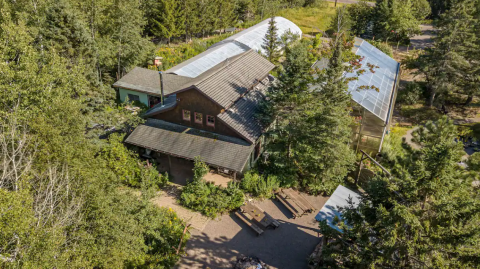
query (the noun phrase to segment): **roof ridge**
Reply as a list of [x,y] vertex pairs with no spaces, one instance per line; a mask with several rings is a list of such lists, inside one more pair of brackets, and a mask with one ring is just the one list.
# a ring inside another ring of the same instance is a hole
[[[225,64],[224,65],[214,72],[206,76],[195,83],[193,85],[197,86],[198,85],[202,83],[206,80],[218,74],[225,69],[230,66],[234,63],[241,59],[245,57],[252,52],[254,52],[253,49],[249,49],[249,50],[241,54],[237,57],[234,56],[234,57],[230,57],[223,61],[218,64],[219,65],[223,63]],[[229,59],[233,58],[236,57],[235,58],[233,61],[229,62]],[[226,61],[227,63],[226,65],[225,63]]]

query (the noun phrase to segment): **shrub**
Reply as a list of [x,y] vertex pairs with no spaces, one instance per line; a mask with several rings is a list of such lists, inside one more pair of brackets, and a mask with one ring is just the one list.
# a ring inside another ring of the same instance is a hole
[[467,161],[468,168],[471,170],[476,171],[480,171],[480,152],[476,152],[470,156],[469,157]]
[[102,150],[102,154],[107,164],[108,168],[110,168],[123,183],[133,187],[140,187],[144,183],[148,186],[163,187],[168,181],[168,174],[163,175],[158,172],[155,166],[149,163],[140,161],[134,152],[126,148],[123,142],[124,135],[115,133],[109,136],[107,147],[106,145]]
[[208,173],[208,166],[199,158],[195,158],[195,163],[193,171],[194,175],[193,181],[187,184],[184,188],[180,197],[180,202],[186,207],[199,212],[209,217],[214,218],[219,214],[225,213],[238,208],[244,203],[244,195],[238,184],[230,181],[226,189],[220,186],[216,186],[213,182],[207,182],[202,178]]
[[422,89],[420,85],[414,82],[409,82],[411,83],[408,83],[403,91],[400,91],[399,96],[399,102],[403,104],[410,105],[416,104],[420,99],[422,95]]
[[247,192],[252,194],[255,196],[263,198],[273,198],[275,190],[279,189],[279,182],[275,176],[268,176],[266,179],[257,173],[250,171],[245,174],[241,184],[242,189]]
[[230,181],[227,189],[220,186],[216,186],[213,182],[207,182],[203,179],[199,180],[190,182],[183,189],[180,199],[181,203],[186,207],[199,212],[209,217],[214,218],[219,214],[225,213],[238,208],[244,203],[244,195],[238,185]]

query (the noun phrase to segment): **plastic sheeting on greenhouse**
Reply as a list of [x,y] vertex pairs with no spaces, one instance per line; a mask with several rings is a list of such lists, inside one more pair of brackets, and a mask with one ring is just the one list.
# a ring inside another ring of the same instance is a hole
[[[228,38],[213,45],[204,52],[166,71],[168,72],[183,76],[194,78],[198,76],[218,64],[227,59],[240,54],[250,49],[257,51],[263,52],[262,46],[264,42],[263,39],[268,31],[268,23],[270,19],[267,19],[259,23]],[[288,31],[298,34],[301,36],[302,32],[299,27],[292,22],[282,17],[275,17],[276,25],[278,29],[278,38]]]
[[[392,95],[394,91],[399,65],[396,61],[381,51],[362,39],[356,37],[354,51],[358,55],[365,58],[361,61],[362,67],[366,72],[359,76],[357,80],[353,80],[349,82],[349,89],[353,100],[385,122],[387,121],[389,112]],[[379,90],[373,89],[359,89],[360,86],[374,86]],[[377,67],[371,72],[369,66],[368,68],[367,63]],[[349,73],[346,77],[353,77],[357,75],[354,73]]]

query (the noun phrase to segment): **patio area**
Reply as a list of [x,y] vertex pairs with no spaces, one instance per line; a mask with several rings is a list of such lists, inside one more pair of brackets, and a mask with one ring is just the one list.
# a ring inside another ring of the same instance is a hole
[[280,223],[280,227],[274,230],[268,229],[262,235],[257,237],[256,233],[233,213],[223,216],[217,220],[210,220],[202,231],[191,229],[192,236],[187,244],[186,251],[187,255],[181,259],[175,268],[179,269],[196,268],[232,268],[232,264],[241,255],[258,257],[272,268],[298,269],[307,268],[307,259],[322,238],[318,233],[318,222],[314,219],[316,214],[327,201],[329,197],[317,196],[309,196],[305,195],[307,200],[315,206],[316,211],[307,215],[294,219],[292,213],[282,204],[277,200],[254,201],[255,205],[267,212]]

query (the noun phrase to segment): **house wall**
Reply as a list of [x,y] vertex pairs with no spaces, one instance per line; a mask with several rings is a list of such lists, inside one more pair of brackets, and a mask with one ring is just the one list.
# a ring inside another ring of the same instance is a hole
[[[224,135],[244,139],[227,125],[220,121],[216,116],[221,113],[223,108],[218,105],[197,90],[193,88],[191,89],[177,93],[177,105],[174,109],[152,116],[152,118],[163,120],[169,122],[191,127],[202,130],[213,132]],[[206,121],[207,115],[215,116],[215,127],[207,126]],[[195,123],[194,118],[195,116],[195,112],[203,114],[203,120],[202,124]],[[191,113],[190,121],[183,120],[183,110],[189,110]]]
[[125,102],[126,97],[130,94],[139,96],[140,100],[140,102],[148,106],[148,96],[147,94],[135,91],[119,88],[119,94],[120,100],[121,102]]

